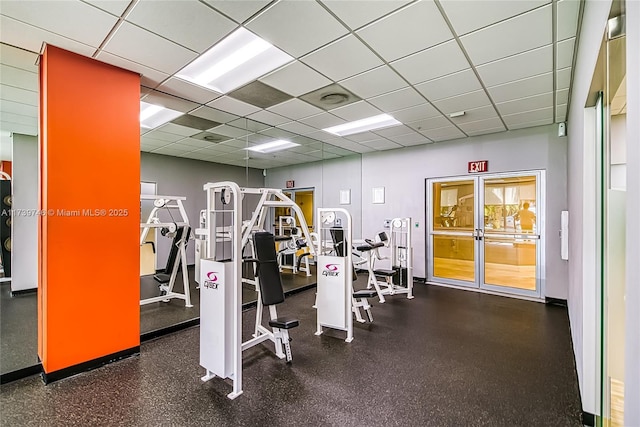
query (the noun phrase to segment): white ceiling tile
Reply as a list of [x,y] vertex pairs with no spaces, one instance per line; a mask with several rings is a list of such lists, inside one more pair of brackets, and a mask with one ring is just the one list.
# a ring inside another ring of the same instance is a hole
[[537,95],[496,104],[496,106],[501,115],[507,115],[545,108],[553,106],[553,92],[548,92],[548,93]]
[[549,123],[553,123],[553,107],[550,107],[537,110],[526,112],[510,115],[504,115],[503,119],[509,128],[510,130],[514,126],[526,123],[536,122],[541,121],[546,121]]
[[491,103],[484,90],[476,91],[436,101],[433,104],[445,114],[468,110],[484,106],[490,105]]
[[474,133],[487,130],[491,130],[500,129],[504,131],[505,127],[500,119],[496,117],[490,119],[475,121],[461,124],[457,125],[467,134]]
[[411,0],[381,0],[369,1],[365,0],[355,1],[333,0],[321,0],[328,7],[343,21],[352,29],[356,29],[377,19],[409,3]]
[[551,44],[547,46],[499,60],[483,65],[477,67],[478,73],[486,86],[493,86],[553,71],[553,49]]
[[424,1],[415,3],[392,14],[356,32],[387,61],[391,61],[438,44],[454,37],[433,1]]
[[242,23],[250,17],[269,4],[272,0],[245,0],[241,1],[227,0],[203,0],[223,13],[240,23]]
[[362,98],[367,98],[389,92],[406,87],[407,83],[394,71],[389,66],[385,65],[342,81],[339,84]]
[[479,65],[522,52],[543,46],[552,43],[552,5],[543,7],[471,33],[460,39],[471,60],[475,65]]
[[568,67],[556,71],[556,89],[562,89],[568,88],[570,87],[572,67]]
[[378,135],[383,137],[388,138],[415,133],[414,130],[407,126],[403,125],[394,126],[372,132]]
[[395,143],[386,139],[377,139],[379,140],[370,141],[366,142],[365,145],[371,148],[373,148],[377,150],[386,150],[402,148],[403,147],[399,144]]
[[101,9],[119,17],[120,17],[132,1],[128,0],[82,0],[86,3],[88,3]]
[[499,127],[492,128],[473,131],[466,131],[467,135],[470,136],[476,136],[495,133],[501,132],[505,131],[505,127],[501,124]]
[[428,99],[433,101],[458,95],[477,90],[482,88],[480,83],[472,69],[468,69],[463,71],[452,74],[416,85],[415,88],[420,92]]
[[188,151],[178,148],[167,147],[163,147],[150,151],[155,154],[159,154],[171,156],[176,156],[187,153]]
[[374,53],[353,35],[349,35],[302,58],[301,61],[335,81],[341,80],[382,65],[383,63]]
[[168,123],[156,129],[162,132],[169,133],[185,137],[191,136],[201,132],[201,130],[188,127],[172,123]]
[[142,101],[152,104],[161,106],[170,109],[181,112],[186,113],[190,111],[199,106],[199,104],[161,92],[157,91],[153,91],[145,96]]
[[469,67],[469,63],[455,41],[450,41],[396,61],[391,64],[400,74],[410,82],[414,84],[420,83],[465,69]]
[[20,103],[6,100],[2,100],[1,105],[1,111],[9,113],[24,116],[34,117],[38,117],[38,108],[37,106]]
[[322,113],[317,115],[309,117],[299,120],[301,122],[308,125],[318,129],[322,129],[334,126],[345,123],[346,121],[332,114],[328,113]]
[[552,118],[548,118],[550,119],[545,119],[528,122],[524,122],[516,124],[510,125],[509,123],[508,128],[510,130],[514,130],[533,127],[551,124],[553,122]]
[[557,43],[556,56],[556,69],[560,69],[572,66],[573,60],[573,54],[575,38],[571,38]]
[[343,138],[353,142],[359,143],[363,143],[367,141],[372,141],[378,139],[380,139],[380,135],[378,135],[372,132],[361,132],[363,133],[353,134],[345,137]]
[[214,121],[220,123],[225,123],[233,121],[238,119],[238,116],[225,112],[206,106],[202,106],[190,112],[190,114],[199,117]]
[[299,57],[321,46],[346,34],[348,30],[342,25],[321,6],[317,2],[303,1],[287,1],[277,3],[245,26],[263,38],[295,57]]
[[580,2],[579,0],[561,0],[557,2],[557,7],[556,18],[557,24],[556,39],[559,41],[576,36]]
[[412,132],[414,133],[392,137],[389,139],[403,146],[411,146],[424,144],[433,142],[423,135],[416,132]]
[[7,16],[40,28],[55,34],[95,47],[100,45],[116,23],[118,18],[90,5],[77,1],[2,1],[2,15]]
[[422,104],[409,108],[393,111],[391,114],[395,119],[404,123],[435,117],[437,116],[441,116],[441,113],[436,110],[431,104],[427,103]]
[[349,149],[357,153],[364,154],[362,153],[367,153],[376,151],[376,149],[372,147],[367,146],[363,144],[357,144],[351,148]]
[[[228,153],[237,152],[238,148],[226,144],[230,141],[225,141],[217,144],[209,144],[209,147],[206,148],[198,151],[206,152],[211,154]],[[243,147],[247,145],[245,144]]]
[[296,120],[313,115],[322,113],[321,109],[299,99],[295,98],[284,102],[268,108],[268,110],[294,120]]
[[553,73],[546,73],[540,75],[496,86],[490,87],[487,89],[494,102],[499,103],[516,99],[522,98],[552,91],[553,89]]
[[360,101],[348,105],[331,110],[331,113],[348,121],[353,121],[381,114],[381,111],[365,101]]
[[[127,22],[123,22],[122,24],[104,48],[104,51],[138,63],[143,64],[149,67],[166,73],[173,74],[195,58],[198,54],[161,37]],[[157,52],[162,52],[161,56]]]
[[[3,43],[17,46],[35,52],[40,52],[44,42],[85,56],[91,56],[97,48],[59,35],[5,16],[0,14],[0,37]],[[25,5],[30,4],[27,2],[16,2],[11,3],[21,3]],[[2,2],[3,11],[4,13],[4,5],[9,2]]]
[[550,2],[550,0],[521,0],[515,1],[493,0],[485,0],[481,1],[473,0],[441,0],[440,3],[458,35],[462,35],[467,33],[525,12]]
[[204,104],[223,95],[222,94],[191,83],[175,77],[171,77],[159,86],[157,89],[164,92],[174,95],[189,99],[189,100]]
[[[38,117],[31,115],[31,116],[16,114],[5,111],[0,111],[0,121],[4,123],[10,123],[27,126],[33,127],[37,130],[38,122]],[[4,128],[0,127],[1,130],[9,130]]]
[[254,133],[270,128],[272,125],[267,124],[246,118],[239,118],[235,120],[228,123],[231,124],[229,125],[245,129]]
[[200,139],[188,138],[187,138],[180,141],[180,144],[188,146],[193,147],[194,150],[198,149],[202,149],[210,147],[214,147],[218,144],[215,144],[209,141],[205,141]]
[[170,75],[157,70],[149,68],[145,66],[111,54],[104,51],[101,51],[96,58],[101,61],[125,69],[141,74],[141,84],[154,88],[161,82],[167,79]]
[[251,133],[251,132],[244,129],[241,129],[237,127],[226,125],[222,125],[209,130],[211,132],[226,136],[235,137],[233,138],[243,137]]
[[307,125],[297,122],[293,121],[293,122],[286,123],[278,126],[278,128],[301,135],[306,135],[317,131],[317,129]]
[[39,79],[37,73],[30,72],[23,69],[16,68],[2,64],[0,64],[0,73],[2,84],[19,88],[35,92],[39,92]]
[[325,86],[331,83],[329,79],[299,61],[295,61],[259,79],[262,82],[293,96],[298,96],[312,91]]
[[556,103],[559,104],[564,104],[568,103],[568,97],[569,89],[563,89],[561,90],[557,90],[556,93]]
[[206,104],[212,107],[233,114],[240,116],[246,116],[261,110],[260,108],[255,106],[233,98],[228,96],[224,96]]
[[567,110],[567,104],[556,105],[556,116],[555,121],[558,122],[563,122],[566,120]]
[[0,129],[9,132],[13,132],[22,134],[29,135],[37,136],[38,132],[37,126],[23,124],[10,122],[0,121]]
[[415,89],[410,87],[368,99],[369,102],[385,112],[398,110],[422,104],[426,101]]
[[422,133],[430,139],[434,141],[442,141],[455,139],[467,136],[457,128],[453,126],[447,126],[441,128],[423,131]]
[[468,110],[465,110],[465,115],[459,117],[451,118],[454,123],[459,125],[461,124],[494,118],[498,118],[498,115],[495,109],[492,105],[482,107]]
[[185,138],[184,136],[171,133],[164,132],[157,129],[149,132],[145,134],[142,140],[145,141],[149,139],[153,139],[161,141],[165,141],[165,143],[169,143],[176,142]]
[[228,19],[203,3],[190,1],[171,1],[139,0],[127,17],[127,21],[131,22],[152,32],[199,53],[203,52],[223,38],[237,27],[236,23]]
[[407,123],[407,126],[415,130],[423,133],[428,130],[433,129],[437,129],[443,127],[451,126],[451,122],[446,118],[441,115],[433,118],[419,120]]
[[6,65],[16,68],[35,73],[38,73],[38,66],[35,64],[39,56],[38,54],[21,49],[16,48],[12,46],[4,44],[0,44],[0,63]]
[[289,122],[290,120],[287,118],[271,112],[269,111],[263,110],[252,114],[248,116],[251,119],[259,122],[268,124],[272,126],[275,126]]

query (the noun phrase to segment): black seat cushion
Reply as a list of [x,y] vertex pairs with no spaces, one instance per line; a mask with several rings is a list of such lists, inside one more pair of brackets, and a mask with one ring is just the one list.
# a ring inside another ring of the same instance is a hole
[[287,241],[292,239],[292,236],[282,235],[278,235],[273,237],[276,242]]
[[394,270],[378,269],[373,271],[377,275],[390,277],[395,275],[396,273],[396,271]]
[[154,279],[158,282],[162,284],[164,284],[169,283],[170,279],[170,275],[166,274],[156,274],[155,276],[154,274]]
[[272,327],[282,329],[290,329],[299,326],[299,321],[300,320],[287,317],[280,317],[269,321],[269,325]]
[[371,290],[367,289],[363,289],[363,290],[354,291],[353,293],[353,297],[356,298],[373,298],[377,296],[377,291],[373,289]]

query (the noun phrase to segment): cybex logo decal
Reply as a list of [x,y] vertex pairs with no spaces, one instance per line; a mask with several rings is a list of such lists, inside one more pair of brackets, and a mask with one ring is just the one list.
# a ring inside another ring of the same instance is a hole
[[321,273],[325,276],[337,276],[339,275],[338,266],[337,264],[328,264],[325,266],[325,270]]
[[217,272],[208,272],[207,274],[207,278],[204,282],[204,287],[206,288],[213,289],[217,289],[219,284],[220,283],[217,283],[218,278],[217,276]]

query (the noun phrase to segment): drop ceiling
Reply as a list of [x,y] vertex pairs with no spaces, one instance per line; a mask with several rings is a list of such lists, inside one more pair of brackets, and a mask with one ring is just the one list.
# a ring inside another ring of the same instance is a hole
[[[189,115],[154,129],[141,129],[141,151],[234,165],[269,168],[468,137],[566,121],[580,3],[576,0],[542,0],[496,1],[480,0],[359,1],[343,0],[299,1],[151,0],[70,0],[24,1],[2,0],[0,11],[0,131],[37,134],[38,72],[35,62],[44,42],[141,74],[141,99]],[[295,59],[231,93],[217,93],[177,78],[176,73],[240,26],[265,39]],[[387,112],[403,123],[399,126],[340,138],[324,132],[323,128]],[[288,139],[302,145],[279,153],[247,155],[245,147],[279,139]],[[347,96],[330,96],[322,103],[326,89]],[[450,113],[465,111],[464,115],[451,119]]]

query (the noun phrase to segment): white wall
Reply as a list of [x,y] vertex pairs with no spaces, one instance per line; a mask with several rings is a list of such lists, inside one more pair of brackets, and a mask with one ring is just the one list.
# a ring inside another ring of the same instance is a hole
[[[183,203],[193,230],[198,227],[200,210],[206,209],[206,196],[202,186],[207,182],[234,181],[241,186],[258,187],[264,187],[264,178],[261,170],[253,169],[246,170],[245,168],[196,160],[161,155],[143,152],[141,156],[141,181],[157,183],[157,194],[169,196],[184,196],[188,199]],[[157,265],[160,270],[165,267],[171,243],[169,239],[159,236],[157,244]],[[195,261],[194,246],[192,241],[187,248],[187,263],[192,265]]]
[[640,119],[640,66],[640,1],[627,1],[626,17],[627,21],[627,49],[626,53],[627,75],[627,116],[633,119],[627,120],[627,209],[626,284],[626,321],[627,331],[625,343],[625,426],[640,426],[640,420],[640,353],[640,286],[640,228],[640,222],[637,217],[640,210]]
[[[582,399],[583,410],[593,414],[597,414],[597,384],[594,380],[598,377],[596,358],[597,352],[597,314],[591,300],[595,294],[595,289],[585,289],[583,270],[586,262],[583,258],[584,239],[583,233],[590,237],[595,230],[585,230],[583,223],[585,212],[583,205],[585,189],[593,192],[593,186],[586,187],[583,174],[585,170],[584,158],[586,153],[584,149],[585,137],[585,113],[584,108],[589,91],[606,23],[611,5],[611,1],[586,0],[584,4],[582,20],[572,86],[568,124],[568,200],[570,216],[569,233],[569,275],[568,306],[576,364]],[[596,205],[592,203],[591,210]]]
[[[12,166],[12,177],[13,209],[34,213],[38,208],[39,169],[38,164],[38,142],[36,137],[17,134],[13,133],[12,138],[13,161]],[[37,288],[38,254],[38,217],[34,215],[12,215],[12,275],[11,288],[13,292]]]

